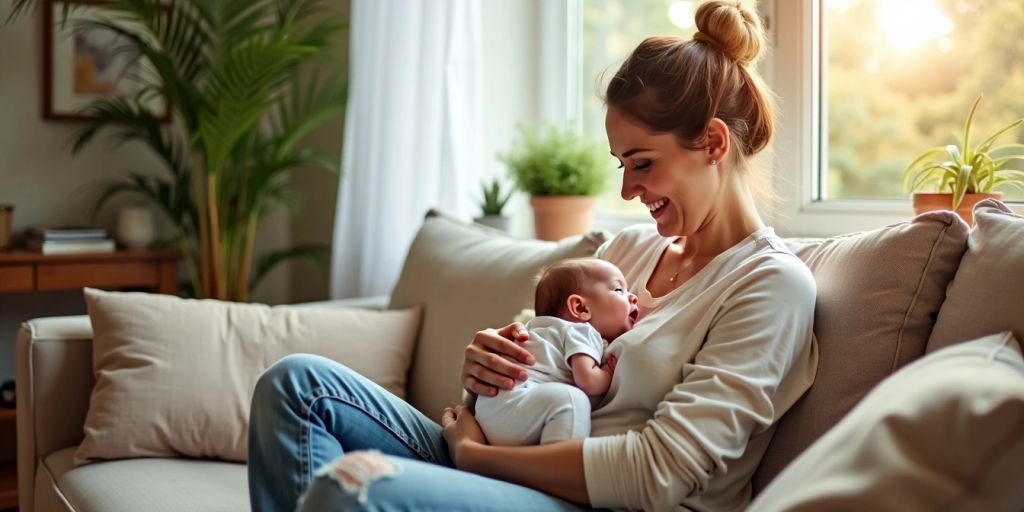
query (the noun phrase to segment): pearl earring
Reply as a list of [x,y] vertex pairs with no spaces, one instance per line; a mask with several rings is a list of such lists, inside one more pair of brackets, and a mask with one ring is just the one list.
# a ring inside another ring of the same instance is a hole
[[717,160],[712,159],[710,162],[711,167],[712,166],[716,166],[717,164]]

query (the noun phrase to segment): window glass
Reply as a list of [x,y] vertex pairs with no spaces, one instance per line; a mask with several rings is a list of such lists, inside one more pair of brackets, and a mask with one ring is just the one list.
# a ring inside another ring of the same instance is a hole
[[[969,108],[979,94],[984,94],[971,130],[972,145],[1024,115],[1024,47],[1020,34],[1024,34],[1024,3],[1017,0],[823,0],[822,20],[825,121],[823,125],[824,157],[827,162],[826,179],[820,181],[819,199],[906,199],[901,182],[903,170],[918,154],[931,147],[957,143],[954,134],[962,134]],[[1024,137],[1024,129],[1005,133],[997,143],[1020,142]],[[1024,199],[1019,189],[1003,189],[1008,199]],[[1023,169],[1024,162],[1016,161],[1009,167]]]
[[[584,0],[583,5],[582,46],[582,123],[584,133],[603,141],[607,140],[604,127],[605,107],[601,99],[607,83],[631,51],[646,37],[658,35],[676,35],[688,38],[697,30],[693,25],[693,14],[699,0]],[[647,209],[637,200],[626,202],[620,198],[621,173],[616,164],[608,166],[614,174],[609,179],[605,193],[598,200],[598,210],[604,213],[635,214],[647,215]]]

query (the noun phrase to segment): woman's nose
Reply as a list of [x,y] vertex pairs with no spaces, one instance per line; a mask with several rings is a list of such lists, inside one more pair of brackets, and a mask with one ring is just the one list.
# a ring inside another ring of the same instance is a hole
[[629,201],[640,195],[640,188],[629,176],[629,172],[623,172],[621,191],[621,196],[625,201]]

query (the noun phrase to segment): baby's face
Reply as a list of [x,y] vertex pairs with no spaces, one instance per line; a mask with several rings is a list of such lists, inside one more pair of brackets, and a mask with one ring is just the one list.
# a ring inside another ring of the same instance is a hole
[[586,301],[587,306],[592,316],[589,322],[606,340],[611,341],[632,328],[638,316],[637,297],[628,291],[626,280],[619,269],[612,264],[602,260],[597,260],[594,264],[599,266],[599,278],[587,284],[580,294]]

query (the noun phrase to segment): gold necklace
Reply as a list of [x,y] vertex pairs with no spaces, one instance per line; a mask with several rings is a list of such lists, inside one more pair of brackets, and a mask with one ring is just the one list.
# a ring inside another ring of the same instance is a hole
[[677,267],[674,273],[670,278],[669,281],[674,284],[677,278],[679,273],[685,268],[689,266],[692,261],[682,260],[682,253],[680,253],[681,263]]

